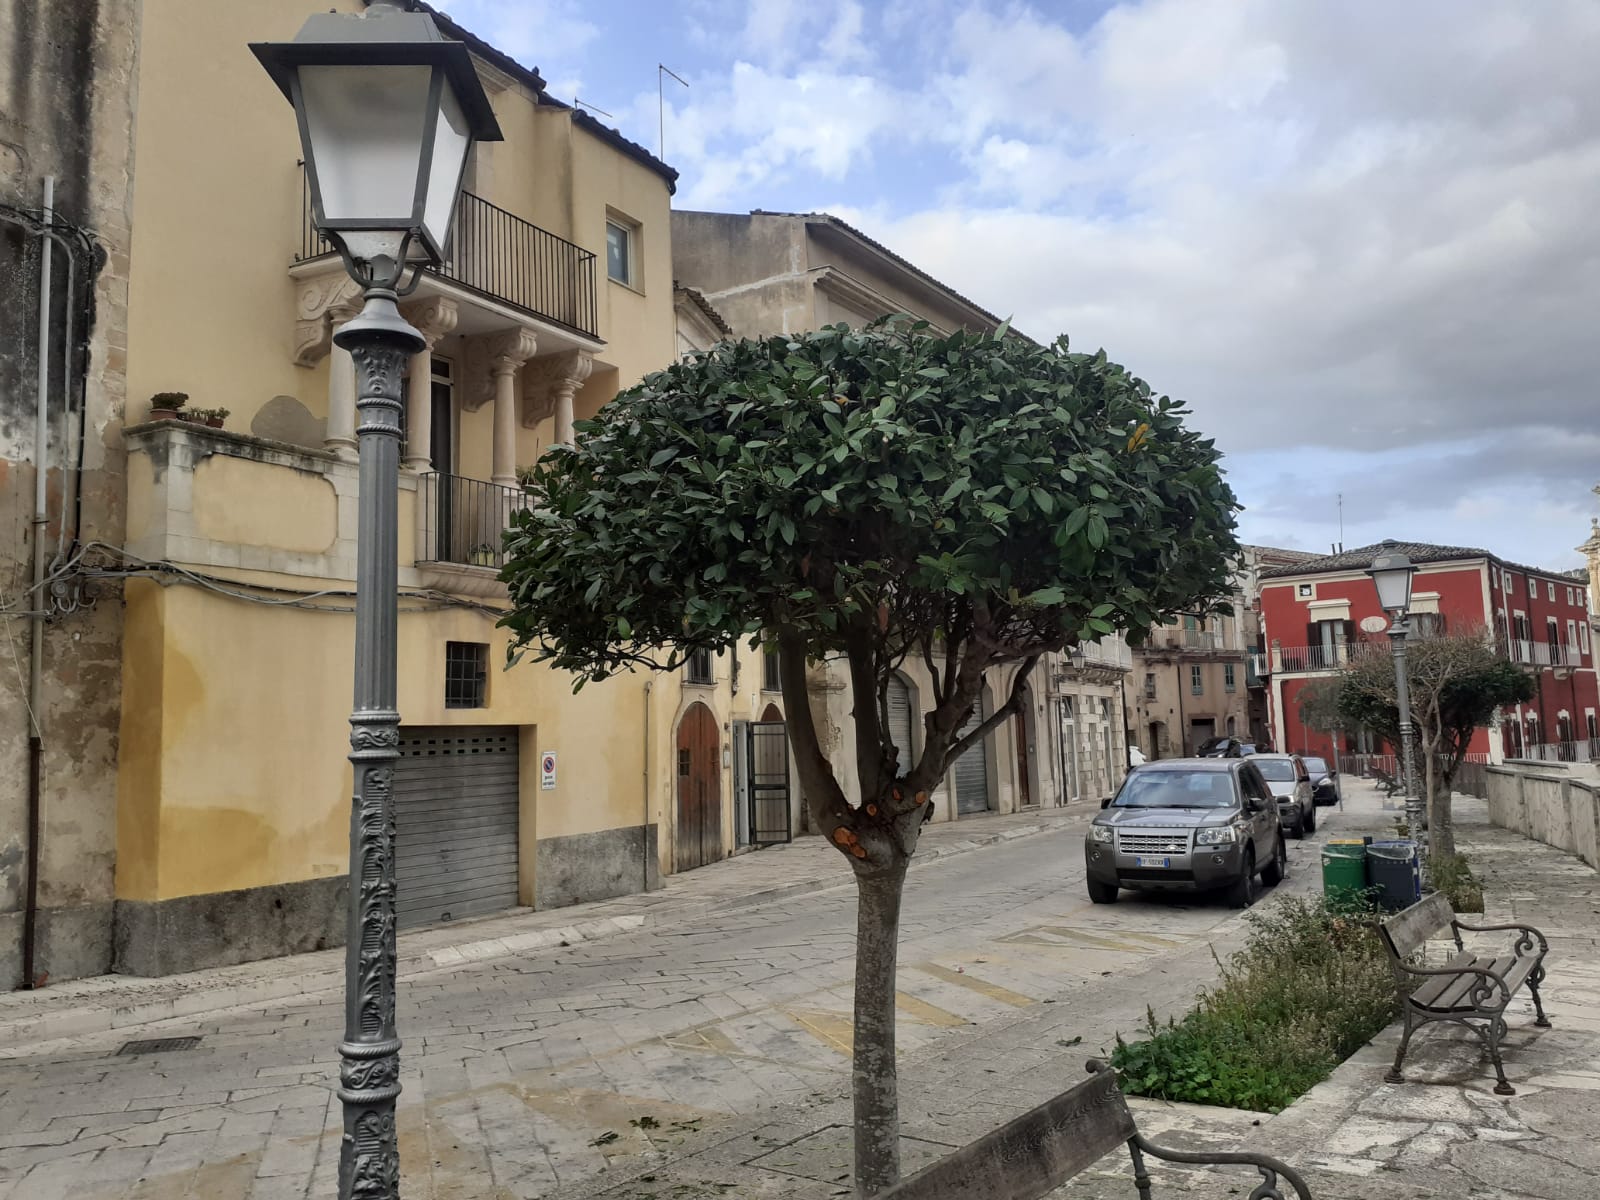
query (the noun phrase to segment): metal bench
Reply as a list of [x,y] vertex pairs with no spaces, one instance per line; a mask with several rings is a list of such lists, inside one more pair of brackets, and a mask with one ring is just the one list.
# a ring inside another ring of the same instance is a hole
[[1368,769],[1368,776],[1376,783],[1386,798],[1391,798],[1405,790],[1403,779],[1374,767]]
[[[1152,1200],[1151,1181],[1144,1155],[1182,1164],[1253,1166],[1262,1178],[1247,1200],[1314,1200],[1307,1184],[1290,1166],[1268,1156],[1245,1152],[1188,1152],[1158,1147],[1141,1136],[1117,1082],[1116,1073],[1102,1061],[1089,1061],[1090,1078],[875,1196],[880,1200],[1038,1200],[1109,1153],[1125,1145],[1131,1157],[1133,1186],[1139,1200]],[[1279,1182],[1280,1177],[1293,1191],[1285,1192]]]
[[[1548,1027],[1538,988],[1545,975],[1543,962],[1549,946],[1540,930],[1524,924],[1471,925],[1459,922],[1444,895],[1435,892],[1380,924],[1403,1003],[1405,1030],[1392,1068],[1386,1077],[1389,1082],[1403,1082],[1401,1068],[1411,1037],[1418,1028],[1433,1022],[1456,1022],[1473,1030],[1484,1041],[1499,1080],[1493,1091],[1503,1096],[1516,1094],[1505,1075],[1499,1048],[1506,1032],[1504,1013],[1518,989],[1526,985],[1536,1010],[1535,1026]],[[1430,969],[1414,965],[1411,961],[1429,940],[1448,928],[1458,951],[1444,966]],[[1513,931],[1518,935],[1491,955],[1478,955],[1465,950],[1461,932]]]

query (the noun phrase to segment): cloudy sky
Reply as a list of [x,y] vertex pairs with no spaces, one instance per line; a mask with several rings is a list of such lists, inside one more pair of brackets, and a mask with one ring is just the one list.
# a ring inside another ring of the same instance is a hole
[[1161,390],[1185,401],[1225,451],[1247,541],[1323,550],[1338,537],[1341,493],[1347,546],[1389,537],[1481,546],[1536,565],[1578,566],[1600,476],[1600,1],[1588,0],[822,0],[448,0],[450,15],[546,75],[555,94],[603,108],[629,136],[656,149],[658,61],[690,83],[666,82],[665,157],[681,170],[680,208],[833,211],[1039,339],[1065,331],[1079,349],[1102,347]]

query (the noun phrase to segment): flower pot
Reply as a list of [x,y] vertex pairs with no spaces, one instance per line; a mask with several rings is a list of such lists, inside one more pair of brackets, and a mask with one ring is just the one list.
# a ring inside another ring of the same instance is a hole
[[148,420],[153,421],[167,421],[179,419],[180,415],[180,410],[167,408],[152,408],[149,414]]
[[212,428],[222,428],[224,423],[224,419],[220,417],[208,417],[205,421],[206,426]]

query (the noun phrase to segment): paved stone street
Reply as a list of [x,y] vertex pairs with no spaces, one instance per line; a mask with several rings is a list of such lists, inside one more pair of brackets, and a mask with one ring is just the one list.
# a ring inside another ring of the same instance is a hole
[[[758,907],[723,911],[691,923],[411,976],[402,987],[405,1087],[399,1118],[408,1197],[535,1197],[603,1177],[641,1173],[662,1154],[690,1149],[760,1112],[834,1097],[847,1078],[854,894],[839,863],[841,887]],[[0,1062],[0,1198],[273,1197],[332,1194],[340,1115],[330,1090],[342,1013],[336,991],[310,998],[101,1033]],[[914,871],[908,885],[900,983],[901,1049],[908,1064],[947,1041],[1055,1006],[1071,1025],[1068,995],[1087,987],[1119,989],[1122,1013],[1142,1011],[1145,978],[1183,999],[1208,974],[1211,940],[1237,916],[1214,901],[1126,899],[1114,908],[1093,908],[1084,896],[1080,847],[1085,811],[1036,836],[1001,843]],[[136,1056],[116,1053],[129,1038],[202,1036],[193,1049]],[[803,1149],[831,1172],[849,1157],[825,1134]],[[1311,851],[1297,847],[1298,887],[1312,881]],[[970,1111],[981,1125],[1005,1109],[1003,1100]]]
[[[602,1196],[631,1200],[724,1196],[816,1198],[848,1195],[848,1047],[854,889],[846,885],[755,907],[730,906],[607,939],[411,974],[402,990],[401,1030],[406,1041],[401,1140],[406,1197],[451,1200]],[[1060,814],[1048,831],[974,850],[915,871],[909,880],[899,985],[907,1166],[912,1169],[1080,1079],[1083,1059],[1135,1031],[1148,1004],[1161,1016],[1180,1013],[1246,931],[1242,918],[1214,901],[1124,897],[1115,907],[1091,907],[1082,891],[1081,813]],[[1556,1029],[1536,1033],[1516,1018],[1507,1066],[1522,1095],[1494,1098],[1474,1048],[1433,1029],[1416,1040],[1404,1087],[1380,1082],[1393,1043],[1386,1035],[1280,1117],[1135,1101],[1145,1132],[1177,1145],[1249,1144],[1285,1155],[1314,1172],[1320,1200],[1388,1200],[1403,1197],[1578,1197],[1568,1182],[1600,1166],[1580,1137],[1600,1095],[1600,970],[1594,945],[1595,875],[1559,853],[1472,822],[1469,801],[1463,839],[1489,879],[1491,914],[1543,921],[1554,936],[1549,1002]],[[337,991],[85,1036],[0,1059],[0,1200],[330,1197],[340,1119],[330,1088],[341,1016]],[[1383,828],[1376,795],[1352,784],[1349,811],[1324,810],[1318,837],[1293,845],[1289,892],[1318,887],[1317,844],[1329,835]],[[1110,1160],[1062,1197],[1125,1196],[1126,1166]],[[200,1035],[196,1048],[138,1056],[116,1054],[127,1039]],[[1178,1195],[1254,1181],[1163,1170]],[[694,873],[714,882],[716,871],[759,868],[759,857]]]

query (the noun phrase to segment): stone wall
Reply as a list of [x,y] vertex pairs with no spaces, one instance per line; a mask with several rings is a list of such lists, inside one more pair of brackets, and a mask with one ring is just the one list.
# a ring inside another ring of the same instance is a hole
[[[18,614],[42,610],[29,593],[34,532],[32,523],[42,254],[38,229],[44,177],[55,177],[54,226],[71,244],[52,249],[47,468],[49,559],[89,542],[121,544],[125,502],[119,417],[124,403],[132,167],[131,133],[140,0],[0,0],[0,603]],[[29,740],[37,725],[43,748],[38,924],[33,984],[104,972],[111,962],[117,747],[122,625],[119,589],[102,581],[95,595],[64,580],[42,598],[52,614],[44,636],[43,692],[36,712],[27,701],[31,620],[13,615],[0,624],[0,886],[0,990],[22,985],[28,885]]]
[[1515,764],[1488,767],[1488,809],[1492,823],[1574,854],[1592,866],[1600,867],[1600,783],[1587,779],[1574,778],[1545,764],[1534,766]]

